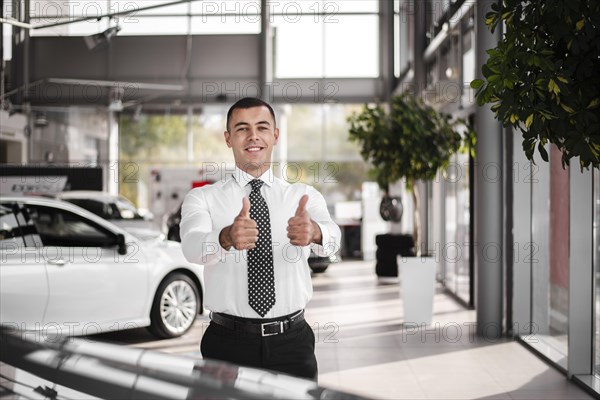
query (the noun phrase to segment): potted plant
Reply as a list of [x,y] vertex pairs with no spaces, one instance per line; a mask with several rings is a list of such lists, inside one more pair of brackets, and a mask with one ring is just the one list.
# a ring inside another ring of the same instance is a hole
[[533,161],[536,146],[543,160],[548,161],[548,154],[545,146],[548,142],[556,145],[561,152],[563,166],[568,165],[570,158],[579,157],[580,168],[600,167],[600,43],[600,2],[585,0],[533,0],[526,2],[518,0],[502,0],[492,5],[492,11],[486,15],[486,24],[493,31],[504,22],[506,29],[496,48],[488,50],[489,58],[482,68],[483,79],[475,79],[470,86],[478,90],[476,96],[479,106],[491,103],[491,108],[504,126],[510,126],[522,132],[524,150],[528,159]]
[[[409,93],[404,93],[393,97],[387,109],[380,105],[371,106],[365,105],[360,113],[356,113],[349,117],[350,129],[350,139],[360,144],[362,157],[372,165],[372,174],[382,190],[388,193],[390,184],[404,178],[407,190],[412,193],[414,205],[413,237],[417,258],[398,257],[405,310],[405,322],[430,323],[435,279],[435,260],[420,257],[425,255],[421,247],[420,198],[416,184],[418,180],[433,180],[440,169],[445,168],[454,154],[462,149],[473,148],[474,134],[468,129],[460,130],[459,126],[467,127],[463,120],[453,121],[450,116],[439,112],[424,103],[422,99]],[[407,307],[425,305],[429,316],[422,317],[414,316]],[[409,283],[413,274],[426,275],[415,279],[425,279],[425,283]],[[421,295],[420,299],[405,299],[410,294]]]

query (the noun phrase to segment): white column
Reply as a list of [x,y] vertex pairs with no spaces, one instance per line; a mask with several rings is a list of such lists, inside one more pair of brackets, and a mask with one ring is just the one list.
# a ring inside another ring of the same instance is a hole
[[108,172],[106,175],[105,187],[108,192],[115,195],[119,193],[119,126],[116,114],[115,112],[109,111],[107,115],[108,119]]

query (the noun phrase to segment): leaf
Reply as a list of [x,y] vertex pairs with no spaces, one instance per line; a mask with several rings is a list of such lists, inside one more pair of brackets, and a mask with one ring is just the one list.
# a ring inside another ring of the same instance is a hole
[[600,103],[600,98],[595,98],[590,102],[586,108],[587,109],[589,110],[597,107]]
[[534,119],[534,115],[532,112],[527,118],[525,124],[526,128],[529,129]]
[[560,105],[567,113],[572,114],[575,112],[574,110],[563,102],[561,102]]
[[481,79],[476,79],[472,81],[471,80],[470,87],[474,89],[479,89],[484,83],[485,82]]
[[576,30],[578,31],[582,30],[585,25],[585,18],[583,18],[577,22],[576,25]]
[[555,93],[557,96],[560,92],[560,89],[553,79],[550,79],[548,83],[548,89],[549,91]]
[[538,144],[538,150],[543,160],[546,162],[549,160],[548,153],[543,144],[541,140]]

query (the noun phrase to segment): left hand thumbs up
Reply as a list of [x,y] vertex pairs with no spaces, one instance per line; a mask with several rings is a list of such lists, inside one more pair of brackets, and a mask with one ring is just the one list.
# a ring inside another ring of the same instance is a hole
[[292,245],[301,246],[306,246],[311,243],[315,232],[315,223],[311,220],[310,215],[306,209],[309,198],[306,194],[302,196],[300,200],[294,216],[288,220],[287,235]]

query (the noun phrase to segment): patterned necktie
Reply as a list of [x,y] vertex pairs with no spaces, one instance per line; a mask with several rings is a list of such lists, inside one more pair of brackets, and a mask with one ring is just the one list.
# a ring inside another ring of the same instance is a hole
[[248,286],[249,304],[261,317],[265,316],[275,303],[275,293],[271,231],[271,227],[268,207],[260,192],[263,181],[255,179],[250,182],[252,188],[249,198],[251,204],[250,211],[250,218],[256,222],[259,233],[258,240],[254,249],[248,250]]

